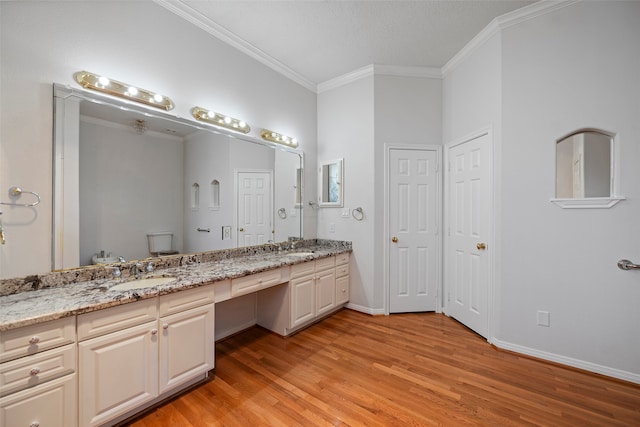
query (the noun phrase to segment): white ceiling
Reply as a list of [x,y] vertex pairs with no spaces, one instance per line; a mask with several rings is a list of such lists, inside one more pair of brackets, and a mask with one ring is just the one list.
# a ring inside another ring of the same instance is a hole
[[155,0],[160,4],[279,71],[311,87],[371,64],[388,66],[441,68],[477,34],[496,17],[535,2],[531,0],[365,0],[357,1],[299,0],[295,1],[255,0],[251,1],[235,0],[206,1],[202,0]]

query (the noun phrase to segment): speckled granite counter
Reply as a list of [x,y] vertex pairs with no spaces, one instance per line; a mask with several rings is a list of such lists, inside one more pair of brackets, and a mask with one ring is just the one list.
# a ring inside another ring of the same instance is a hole
[[[178,256],[146,259],[145,262],[152,261],[157,266],[157,270],[142,277],[176,277],[175,281],[155,287],[123,291],[110,290],[114,285],[135,279],[127,276],[131,263],[115,264],[111,266],[89,267],[17,279],[9,279],[0,281],[0,332],[15,328],[75,315],[141,300],[230,279],[351,251],[351,242],[321,240],[306,240],[297,244],[295,249],[278,250],[277,246],[269,245],[201,253],[185,256]],[[123,270],[123,277],[116,279],[111,278],[114,265]],[[290,255],[295,252],[314,252],[305,257]]]

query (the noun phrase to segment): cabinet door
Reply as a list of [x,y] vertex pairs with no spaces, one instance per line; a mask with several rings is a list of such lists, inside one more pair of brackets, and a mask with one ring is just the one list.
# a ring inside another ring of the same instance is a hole
[[211,304],[161,318],[159,386],[160,394],[214,368],[214,305]]
[[77,426],[76,411],[76,394],[75,373],[26,390],[12,394],[0,400],[0,426],[10,427],[15,426],[30,426],[73,427]]
[[349,275],[344,276],[336,278],[336,305],[341,305],[348,302],[350,297],[349,294]]
[[333,310],[335,306],[336,291],[335,290],[335,270],[333,268],[316,273],[316,315],[320,316]]
[[291,328],[294,328],[307,322],[315,318],[315,280],[313,275],[302,277],[296,279],[290,280],[291,310]]
[[79,391],[79,422],[81,426],[93,426],[102,424],[156,397],[158,388],[158,339],[157,322],[154,321],[79,343]]

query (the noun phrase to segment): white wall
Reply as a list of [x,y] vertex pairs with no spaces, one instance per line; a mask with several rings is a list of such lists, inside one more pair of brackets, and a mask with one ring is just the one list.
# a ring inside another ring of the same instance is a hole
[[[190,118],[190,109],[197,104],[248,121],[255,134],[263,127],[296,137],[300,142],[300,149],[307,153],[306,182],[315,188],[316,118],[316,95],[299,85],[234,49],[151,1],[121,2],[72,2],[52,1],[48,2],[0,2],[0,62],[2,69],[0,85],[0,194],[5,194],[9,187],[15,185],[41,193],[43,202],[33,209],[2,207],[2,219],[8,243],[0,248],[0,277],[6,278],[49,271],[51,263],[52,153],[52,83],[56,82],[78,87],[73,81],[73,73],[84,69],[166,94],[176,102],[175,114]],[[315,238],[315,222],[312,216],[305,223],[305,237]]]
[[[351,273],[351,296],[350,307],[374,314],[384,313],[385,296],[384,281],[384,160],[385,144],[440,144],[442,124],[441,107],[442,86],[440,78],[406,77],[377,73],[372,66],[370,74],[359,80],[323,92],[318,95],[318,162],[344,158],[344,208],[320,208],[318,215],[318,236],[322,238],[349,240],[353,242]],[[356,221],[350,213],[357,207],[363,207],[364,221]]]
[[[374,285],[377,281],[375,274],[374,244],[376,233],[374,226],[375,215],[374,208],[376,190],[372,184],[376,175],[374,156],[374,79],[372,75],[345,85],[318,94],[318,163],[343,157],[343,186],[344,208],[321,208],[317,210],[318,222],[318,238],[335,239],[352,241],[353,249],[350,280],[351,292],[350,304],[365,311],[380,307],[376,289]],[[363,208],[365,215],[364,221],[357,222],[351,217],[350,210],[359,206]],[[343,210],[347,210],[347,217],[341,217]]]
[[375,123],[375,176],[374,180],[375,194],[375,236],[372,242],[374,246],[375,269],[374,273],[375,309],[383,309],[388,296],[384,287],[384,266],[386,262],[384,251],[384,190],[385,144],[407,144],[438,145],[442,144],[442,78],[410,77],[376,74],[374,83]]
[[[640,258],[640,204],[637,200],[640,189],[640,132],[639,111],[640,88],[636,72],[640,65],[640,52],[637,48],[640,32],[637,22],[640,12],[640,2],[580,2],[503,29],[470,51],[445,73],[443,106],[445,141],[454,141],[482,127],[492,126],[494,133],[495,244],[493,253],[495,266],[491,340],[498,346],[633,381],[640,382],[640,342],[634,328],[640,321],[637,303],[640,298],[637,273],[617,270],[616,261],[623,257]],[[619,182],[621,191],[629,199],[609,210],[563,210],[548,201],[555,196],[555,141],[575,129],[593,127],[617,133],[616,143],[620,155]],[[537,310],[550,312],[550,327],[537,326]]]
[[[502,254],[498,267],[501,280],[499,314],[501,321],[496,336],[501,340],[521,347],[575,360],[575,364],[606,373],[640,381],[640,343],[637,327],[640,323],[640,273],[620,271],[616,266],[617,259],[628,258],[640,263],[640,109],[639,50],[640,32],[640,2],[580,2],[550,14],[504,29],[502,36],[503,117]],[[620,161],[619,182],[621,191],[628,199],[608,210],[563,210],[548,202],[554,195],[555,140],[574,129],[593,127],[615,132]],[[535,325],[537,309],[551,312],[551,327]]]

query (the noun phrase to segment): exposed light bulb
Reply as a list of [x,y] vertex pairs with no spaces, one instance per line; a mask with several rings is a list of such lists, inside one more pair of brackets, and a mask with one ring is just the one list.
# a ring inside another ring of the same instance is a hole
[[244,121],[240,121],[239,124],[239,125],[241,128],[245,128],[246,127],[246,123]]
[[163,99],[162,95],[156,94],[153,97],[153,99],[157,102],[161,102]]
[[232,120],[229,116],[225,116],[227,117],[224,117],[224,123],[229,124],[230,124]]
[[134,96],[136,96],[138,93],[138,89],[135,87],[132,86],[128,88],[128,91],[129,95]]
[[101,85],[104,86],[105,86],[109,85],[110,81],[107,77],[101,76],[98,80]]

